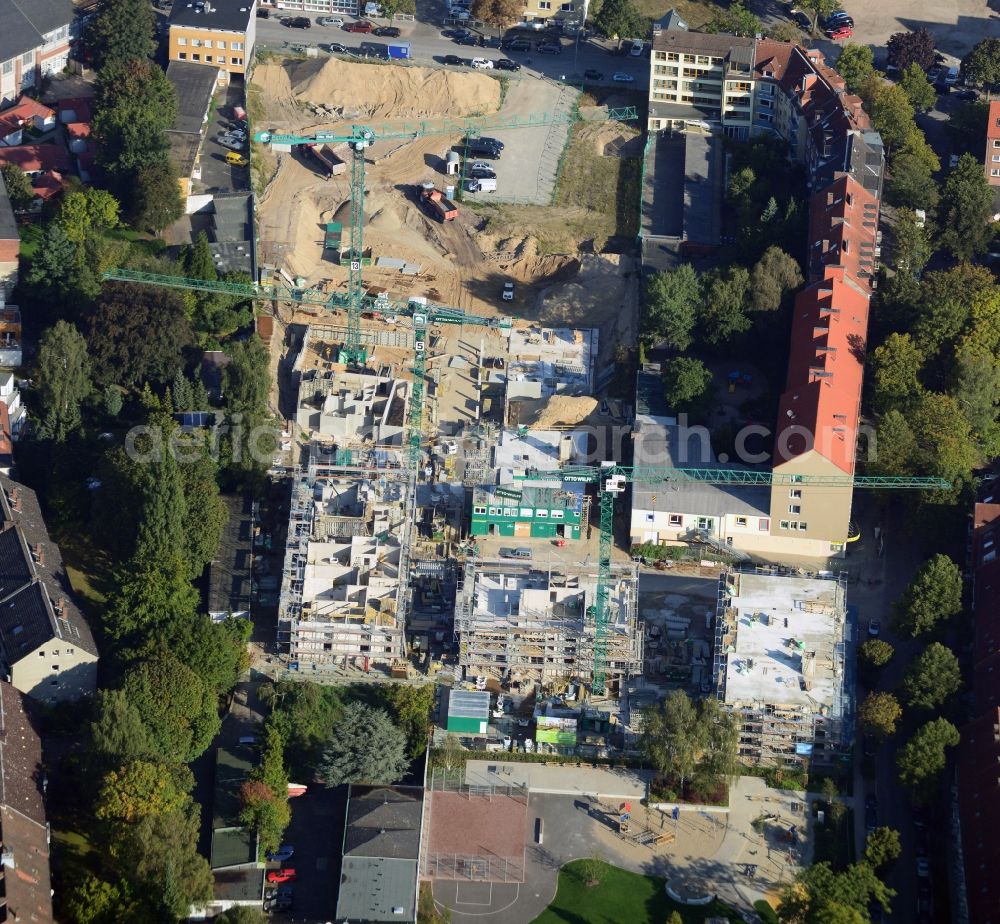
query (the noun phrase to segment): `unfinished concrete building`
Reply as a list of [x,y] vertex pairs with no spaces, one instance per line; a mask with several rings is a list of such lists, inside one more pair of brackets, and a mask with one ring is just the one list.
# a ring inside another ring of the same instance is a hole
[[[597,590],[596,568],[570,567],[544,569],[514,562],[468,561],[456,597],[455,635],[459,645],[459,661],[466,678],[486,675],[500,680],[505,686],[525,690],[538,683],[544,688],[575,680],[589,687],[594,677],[595,625],[593,614]],[[605,674],[608,691],[615,696],[623,680],[641,673],[643,661],[643,626],[638,620],[637,590],[638,578],[635,566],[615,566],[612,572],[607,633]]]
[[300,477],[293,486],[282,590],[279,604],[278,645],[294,663],[349,670],[391,669],[404,655],[404,632],[408,592],[405,580],[412,514],[409,484],[388,474],[375,478],[364,478],[344,468],[339,475],[329,468],[310,467],[310,473]]
[[848,753],[853,737],[853,708],[847,651],[846,577],[827,574],[803,578],[759,568],[757,572],[732,572],[721,576],[716,621],[714,675],[719,700],[740,722],[739,756],[745,763],[789,767],[829,764]]

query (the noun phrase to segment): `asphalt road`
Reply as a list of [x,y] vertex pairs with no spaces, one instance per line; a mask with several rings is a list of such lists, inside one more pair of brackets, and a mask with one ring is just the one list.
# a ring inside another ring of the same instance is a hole
[[[461,46],[440,33],[451,26],[445,24],[446,15],[443,6],[418,4],[418,20],[413,22],[396,22],[402,33],[398,41],[410,42],[412,58],[418,64],[443,64],[444,55],[453,54],[468,60],[474,57],[483,57],[495,61],[506,56],[522,64],[522,76],[539,75],[576,82],[582,80],[584,72],[589,69],[597,70],[605,76],[599,85],[614,86],[611,77],[614,72],[621,71],[635,76],[635,83],[618,85],[624,88],[644,90],[648,85],[649,59],[648,51],[640,57],[614,54],[616,43],[591,38],[577,43],[565,36],[560,42],[563,52],[558,55],[542,55],[533,50],[529,52],[503,52],[497,49]],[[257,43],[279,52],[287,43],[321,47],[337,41],[352,50],[358,49],[362,41],[389,42],[375,36],[350,33],[339,27],[318,27],[314,21],[310,29],[294,29],[283,26],[273,13],[269,19],[257,21]],[[538,33],[530,37],[533,42],[550,41],[549,34]],[[496,30],[489,28],[484,32],[487,37],[496,36]],[[372,20],[377,25],[387,24],[382,20]],[[342,17],[349,23],[354,17]]]

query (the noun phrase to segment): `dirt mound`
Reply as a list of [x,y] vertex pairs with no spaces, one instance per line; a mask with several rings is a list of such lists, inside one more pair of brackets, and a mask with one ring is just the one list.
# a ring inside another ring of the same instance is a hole
[[257,68],[253,80],[264,92],[266,104],[269,108],[272,101],[282,108],[292,99],[300,105],[319,106],[340,111],[346,118],[375,117],[388,119],[429,117],[438,115],[461,116],[497,111],[500,101],[500,82],[488,76],[418,67],[395,67],[347,62],[331,57],[324,62],[308,61],[292,64],[269,63]]
[[575,426],[588,421],[598,408],[597,400],[588,396],[575,397],[563,396],[554,396],[547,399],[518,401],[518,420],[520,424],[539,429],[567,426]]

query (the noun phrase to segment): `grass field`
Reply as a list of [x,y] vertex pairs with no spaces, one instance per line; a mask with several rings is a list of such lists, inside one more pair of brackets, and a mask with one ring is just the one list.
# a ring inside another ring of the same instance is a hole
[[556,897],[548,909],[535,919],[534,924],[620,924],[627,921],[631,924],[663,924],[673,910],[679,911],[685,924],[702,924],[709,917],[723,917],[735,922],[740,920],[736,912],[720,901],[702,907],[692,908],[673,902],[664,891],[664,880],[629,872],[602,862],[598,864],[598,885],[588,886],[590,859],[568,863],[560,872]]

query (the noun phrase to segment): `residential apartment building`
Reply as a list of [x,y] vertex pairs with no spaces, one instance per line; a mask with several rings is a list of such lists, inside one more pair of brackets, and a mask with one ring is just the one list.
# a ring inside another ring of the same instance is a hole
[[713,681],[721,705],[739,721],[739,757],[747,763],[768,766],[803,768],[818,764],[830,764],[848,754],[853,740],[853,715],[852,686],[848,683],[846,577],[809,578],[760,573],[732,572],[721,577],[715,623]]
[[300,12],[308,14],[334,14],[358,16],[364,5],[359,6],[358,0],[276,0],[269,0],[260,3],[260,8],[279,13],[292,12]]
[[954,920],[986,924],[998,924],[1000,920],[1000,884],[994,872],[995,859],[1000,849],[1000,784],[997,769],[1000,764],[1000,486],[995,479],[987,483],[974,509],[970,555],[974,628],[972,689],[973,705],[971,720],[962,727],[957,762],[958,784],[958,808],[960,835],[955,846],[964,874],[964,881],[960,878],[956,892],[959,912]]
[[214,67],[223,75],[245,75],[251,63],[256,34],[256,16],[257,0],[195,0],[189,3],[174,3],[169,22],[168,61],[185,61]]
[[58,546],[49,537],[36,496],[31,490],[5,476],[0,476],[0,666],[16,689],[34,699],[50,703],[75,699],[93,693],[96,687],[98,653],[90,628],[73,602]]
[[53,916],[50,868],[50,838],[44,802],[44,773],[40,738],[33,726],[26,698],[8,682],[0,680],[0,841],[3,845],[0,860],[0,917],[6,921],[29,921],[35,924],[53,924]]
[[624,681],[643,672],[643,624],[638,617],[638,578],[636,566],[613,566],[608,601],[608,622],[603,645],[596,645],[594,612],[597,596],[597,567],[563,566],[542,570],[520,562],[469,560],[456,598],[455,636],[459,646],[459,664],[467,679],[478,676],[494,677],[506,687],[530,691],[537,683],[546,688],[576,680],[589,687],[594,682],[595,654],[602,651],[608,695],[617,696]]
[[989,104],[985,161],[985,167],[987,178],[991,186],[1000,187],[1000,100],[992,100]]
[[37,86],[42,77],[58,73],[65,69],[69,61],[70,45],[70,25],[74,16],[71,0],[0,0],[0,103],[5,103],[20,96],[23,91]]

